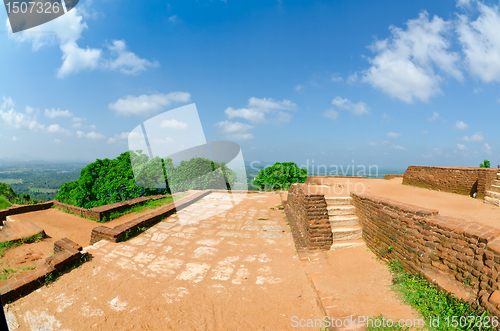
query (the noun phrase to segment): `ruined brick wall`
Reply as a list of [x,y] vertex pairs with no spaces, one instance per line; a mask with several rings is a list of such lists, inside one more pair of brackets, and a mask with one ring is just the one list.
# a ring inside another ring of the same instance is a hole
[[416,166],[409,166],[405,172],[403,179],[403,183],[409,185],[423,187],[436,190],[466,195],[472,195],[472,193],[477,192],[477,198],[483,199],[486,192],[496,176],[498,169],[480,168],[454,167],[438,167]]
[[291,226],[293,235],[298,247],[306,247],[309,249],[329,249],[333,242],[331,226],[330,226],[327,207],[324,195],[315,193],[311,193],[307,184],[292,184],[289,189],[285,211],[288,220]]
[[36,204],[27,205],[10,207],[0,210],[0,221],[4,221],[5,220],[7,216],[25,213],[35,211],[47,209],[52,207],[53,203],[53,201],[48,201],[48,202]]
[[396,178],[401,178],[405,175],[401,174],[385,174],[384,179],[388,180]]
[[438,211],[425,209],[415,206],[403,204],[369,194],[358,194],[352,193],[353,201],[363,229],[363,238],[374,253],[386,260],[400,260],[406,271],[419,273],[442,289],[469,303],[476,309],[478,301],[482,308],[500,317],[500,236],[500,229],[485,226],[463,220],[438,215]]

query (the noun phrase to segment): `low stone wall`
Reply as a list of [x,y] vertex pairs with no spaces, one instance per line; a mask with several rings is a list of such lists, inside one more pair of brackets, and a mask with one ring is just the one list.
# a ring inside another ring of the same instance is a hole
[[0,290],[1,300],[4,304],[17,299],[24,295],[28,294],[43,285],[47,277],[51,274],[64,271],[66,267],[72,266],[80,261],[80,260],[86,253],[81,251],[82,247],[79,245],[66,238],[64,238],[54,243],[54,255],[46,259],[44,264],[35,269],[26,271],[8,280],[0,281]]
[[298,247],[302,247],[310,249],[323,249],[328,250],[333,243],[331,226],[330,225],[327,207],[324,195],[316,193],[311,193],[307,184],[292,184],[289,189],[285,207],[285,211],[287,218],[290,223],[295,242]]
[[416,166],[409,166],[405,172],[403,179],[403,184],[421,187],[448,192],[472,196],[473,193],[477,192],[477,198],[483,199],[486,190],[488,190],[496,176],[498,169],[482,168],[452,167],[438,167]]
[[419,273],[445,291],[452,293],[460,299],[469,303],[474,308],[480,307],[487,310],[492,314],[500,317],[500,229],[494,228],[463,220],[438,215],[438,211],[400,203],[365,193],[361,194],[352,193],[353,201],[363,229],[363,237],[374,253],[386,260],[400,260],[406,271]]
[[53,204],[53,201],[48,201],[48,202],[36,204],[17,206],[10,207],[3,209],[0,210],[0,226],[5,221],[7,216],[8,216],[25,213],[35,211],[47,209],[51,208]]
[[190,191],[188,196],[168,204],[149,214],[140,217],[112,228],[104,226],[99,226],[93,229],[91,235],[90,245],[104,239],[113,242],[118,242],[123,240],[127,232],[133,232],[142,227],[147,227],[161,220],[162,218],[167,217],[197,201],[212,192],[211,190],[206,190],[202,191]]
[[401,174],[385,174],[384,179],[388,180],[396,178],[401,178],[405,175]]
[[54,206],[59,208],[64,209],[77,215],[82,217],[89,218],[101,221],[107,216],[113,212],[125,210],[149,200],[156,200],[168,197],[171,195],[156,195],[154,196],[150,196],[140,197],[129,200],[106,205],[89,209],[84,208],[63,203],[56,200],[53,201]]

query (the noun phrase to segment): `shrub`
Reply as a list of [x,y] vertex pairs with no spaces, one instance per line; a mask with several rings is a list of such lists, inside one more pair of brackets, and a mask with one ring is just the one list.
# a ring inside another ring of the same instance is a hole
[[480,164],[480,167],[483,168],[490,168],[490,161],[485,159],[483,163]]
[[258,186],[262,190],[266,189],[277,190],[275,189],[283,190],[287,190],[290,185],[294,183],[302,183],[306,181],[307,177],[307,170],[299,168],[294,162],[277,162],[272,166],[260,170],[256,178],[253,182],[253,184]]

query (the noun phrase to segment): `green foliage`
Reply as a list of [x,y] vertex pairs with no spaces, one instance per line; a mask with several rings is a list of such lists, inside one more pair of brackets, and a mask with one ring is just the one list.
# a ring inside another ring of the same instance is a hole
[[16,194],[10,185],[0,182],[0,196],[2,196],[9,201],[11,201],[19,196]]
[[480,164],[480,167],[483,168],[490,168],[490,161],[485,159],[483,163]]
[[35,264],[34,266],[26,267],[20,267],[19,269],[3,268],[0,274],[0,281],[2,280],[6,280],[16,276],[17,275],[23,272],[28,270],[32,270],[36,268],[37,267]]
[[[150,161],[148,156],[140,151],[131,151],[120,154],[116,159],[99,159],[82,169],[79,179],[62,185],[56,197],[58,201],[88,209],[112,203],[129,200],[137,197],[183,191],[191,189],[202,189],[215,188],[216,183],[234,183],[236,176],[233,171],[228,168],[223,164],[213,162],[207,159],[199,158],[194,158],[188,161],[183,161],[179,166],[174,167],[171,159],[162,160],[158,156]],[[169,186],[165,187],[167,177]]]
[[12,206],[13,205],[9,203],[9,201],[2,196],[0,196],[0,209],[4,209]]
[[229,190],[236,180],[236,174],[223,163],[218,163],[207,159],[197,157],[186,161],[181,161],[180,166],[174,167],[171,158],[166,159],[164,163],[169,186],[172,192],[180,192],[192,189],[202,190],[207,189],[221,189],[226,188]]
[[[394,290],[400,293],[402,298],[405,303],[411,305],[423,318],[429,330],[489,330],[490,328],[469,325],[469,321],[472,316],[477,317],[477,322],[480,317],[482,321],[485,321],[486,313],[480,314],[478,310],[474,310],[466,303],[460,301],[455,297],[448,293],[442,292],[419,275],[405,273],[400,262],[397,259],[389,265],[393,274]],[[458,325],[452,326],[452,318],[460,320],[460,317],[467,317],[467,324],[465,327]],[[436,320],[439,316],[439,327],[433,327],[428,325],[430,319]]]
[[292,183],[302,183],[306,181],[307,177],[307,169],[302,169],[292,162],[285,162],[283,163],[277,162],[272,166],[260,170],[257,177],[253,182],[253,184],[258,186],[262,190],[268,189],[275,190],[287,190]]

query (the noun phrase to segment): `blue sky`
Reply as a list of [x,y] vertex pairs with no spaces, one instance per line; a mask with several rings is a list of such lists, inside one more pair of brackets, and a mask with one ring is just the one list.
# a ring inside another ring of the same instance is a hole
[[500,14],[498,1],[265,1],[206,0],[162,1],[100,1],[82,0],[73,10],[49,23],[15,34],[9,33],[6,11],[0,12],[0,18],[5,24],[0,37],[1,59],[0,102],[0,158],[88,161],[106,157],[112,158],[127,150],[127,133],[157,114],[191,103],[196,104],[207,140],[230,140],[240,144],[246,161],[293,161],[302,164],[346,165],[350,164],[405,168],[409,165],[476,166],[484,159],[491,160],[493,167],[500,163],[500,92]]

